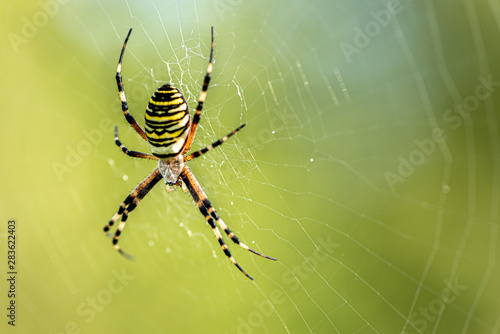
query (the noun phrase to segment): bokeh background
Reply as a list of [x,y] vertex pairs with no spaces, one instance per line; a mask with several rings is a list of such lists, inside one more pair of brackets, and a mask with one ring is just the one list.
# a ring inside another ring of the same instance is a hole
[[[365,0],[349,1],[253,1],[231,0],[203,1],[93,1],[72,0],[2,1],[1,10],[0,142],[1,147],[0,242],[1,333],[500,333],[499,283],[500,118],[500,1]],[[194,149],[204,147],[245,122],[248,126],[220,148],[188,164],[223,219],[249,246],[279,259],[279,263],[265,260],[229,243],[234,256],[256,280],[249,281],[228,261],[189,195],[180,190],[168,194],[160,182],[130,216],[120,242],[123,248],[137,257],[133,263],[119,256],[101,230],[131,190],[156,166],[154,162],[127,158],[113,143],[113,127],[118,124],[122,141],[131,149],[148,152],[147,144],[128,126],[121,112],[114,76],[119,53],[128,29],[133,28],[122,68],[130,109],[141,124],[149,95],[164,82],[172,82],[183,91],[192,109],[196,104],[208,60],[211,25],[215,30],[215,66]],[[17,326],[7,326],[7,220],[17,222]]]

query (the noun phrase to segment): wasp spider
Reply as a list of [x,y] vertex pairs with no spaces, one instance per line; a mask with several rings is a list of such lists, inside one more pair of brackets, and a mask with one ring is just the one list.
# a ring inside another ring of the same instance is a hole
[[234,243],[253,253],[272,260],[276,259],[257,252],[241,242],[218,215],[193,174],[185,163],[207,152],[220,145],[243,128],[245,123],[221,139],[202,149],[186,155],[190,149],[194,139],[200,119],[203,104],[205,100],[213,66],[214,35],[212,26],[211,33],[211,46],[209,62],[195,114],[192,121],[185,98],[177,88],[168,82],[155,91],[148,104],[145,116],[145,130],[137,123],[133,116],[129,113],[122,81],[121,72],[122,61],[127,42],[130,36],[132,29],[128,32],[122,48],[117,68],[116,79],[123,112],[126,119],[139,135],[147,140],[152,154],[130,151],[119,141],[117,125],[115,129],[115,142],[127,156],[138,158],[158,160],[158,166],[129,194],[116,213],[104,228],[104,232],[111,237],[109,230],[121,216],[121,220],[112,240],[115,249],[126,258],[132,258],[119,247],[118,242],[125,225],[128,216],[155,185],[163,178],[166,184],[167,191],[173,191],[178,185],[182,186],[185,191],[189,191],[199,209],[212,229],[224,253],[239,270],[249,278],[254,279],[243,270],[232,256],[222,237],[217,225],[221,228]]

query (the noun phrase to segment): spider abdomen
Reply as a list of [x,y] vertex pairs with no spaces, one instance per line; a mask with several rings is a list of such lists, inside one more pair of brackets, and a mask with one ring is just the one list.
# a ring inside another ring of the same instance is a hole
[[145,116],[145,130],[152,154],[161,159],[168,159],[180,154],[185,146],[190,126],[191,120],[187,103],[181,92],[177,88],[171,84],[166,84],[157,89],[149,101]]

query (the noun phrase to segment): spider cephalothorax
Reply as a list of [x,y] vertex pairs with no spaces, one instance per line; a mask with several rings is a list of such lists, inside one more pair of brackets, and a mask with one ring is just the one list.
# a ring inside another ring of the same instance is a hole
[[158,160],[158,167],[150,174],[129,194],[116,213],[104,228],[104,232],[111,236],[109,230],[121,216],[121,220],[113,237],[113,246],[124,256],[130,258],[118,245],[119,238],[129,214],[158,182],[163,178],[167,187],[167,191],[173,191],[177,185],[181,185],[190,193],[199,209],[212,229],[223,251],[236,267],[248,277],[252,279],[238,264],[232,256],[217,226],[221,228],[234,243],[251,252],[271,260],[276,259],[257,252],[241,242],[218,215],[191,171],[185,163],[199,156],[220,145],[245,126],[245,123],[224,137],[204,148],[187,155],[193,142],[200,119],[202,107],[206,97],[213,66],[213,58],[214,38],[212,26],[211,33],[211,46],[209,62],[195,113],[192,121],[188,106],[182,93],[172,84],[165,84],[156,90],[149,101],[145,116],[145,131],[140,126],[129,112],[122,81],[121,72],[122,61],[127,42],[130,36],[132,28],[128,33],[121,51],[116,74],[116,79],[123,112],[127,121],[141,137],[148,141],[152,154],[130,151],[121,143],[118,137],[118,128],[115,126],[115,142],[126,155],[133,157],[154,160]]

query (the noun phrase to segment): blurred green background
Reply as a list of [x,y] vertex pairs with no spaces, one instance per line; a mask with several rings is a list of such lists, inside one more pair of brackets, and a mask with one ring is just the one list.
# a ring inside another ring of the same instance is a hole
[[[115,1],[43,0],[39,1],[2,1],[1,28],[1,162],[0,235],[2,333],[500,333],[499,279],[500,132],[498,106],[500,102],[500,1],[240,1]],[[194,110],[207,64],[211,25],[215,30],[214,71],[194,149],[204,147],[245,122],[248,126],[220,148],[188,163],[221,217],[241,239],[255,249],[279,259],[279,263],[259,258],[230,243],[232,254],[255,281],[248,280],[228,261],[189,195],[179,190],[167,194],[161,181],[129,218],[119,244],[137,258],[133,263],[119,256],[101,230],[128,194],[155,166],[154,162],[127,158],[113,143],[113,126],[119,125],[121,139],[129,149],[148,152],[147,144],[128,126],[121,111],[114,76],[119,53],[128,28],[134,28],[123,63],[124,84],[131,112],[141,124],[149,95],[164,82],[171,82],[181,89]],[[7,325],[7,220],[17,222],[17,326]]]

